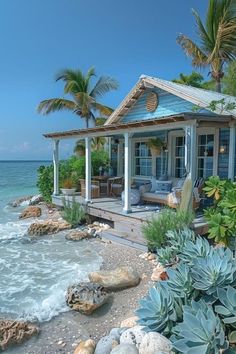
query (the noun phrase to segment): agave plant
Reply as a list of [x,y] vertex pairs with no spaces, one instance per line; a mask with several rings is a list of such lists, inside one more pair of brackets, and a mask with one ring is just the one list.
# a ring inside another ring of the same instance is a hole
[[193,264],[192,263],[195,258],[204,258],[208,256],[212,253],[213,249],[213,248],[206,239],[205,239],[201,237],[197,237],[195,242],[189,241],[188,240],[182,249],[180,255],[179,253],[179,258],[189,264]]
[[198,296],[198,291],[194,288],[193,281],[193,280],[190,274],[190,268],[185,263],[181,262],[175,269],[171,268],[167,270],[168,279],[167,282],[168,286],[171,290],[172,291],[174,296],[177,297],[184,299],[184,303],[186,303],[188,299],[194,299]]
[[191,269],[191,275],[194,281],[194,287],[199,290],[206,292],[206,294],[211,295],[216,294],[218,287],[224,287],[228,285],[233,283],[235,280],[236,265],[232,252],[228,249],[221,248],[213,249],[212,253],[205,258],[197,258],[193,260],[193,266]]
[[158,250],[157,251],[158,262],[162,264],[164,266],[169,266],[174,264],[177,263],[176,252],[172,247],[164,247],[166,248],[161,248]]
[[222,305],[219,305],[215,306],[215,310],[219,315],[223,317],[223,321],[225,324],[229,324],[235,327],[236,329],[236,290],[232,286],[228,286],[225,290],[221,288],[217,289],[217,293],[219,300],[220,301]]
[[225,334],[219,317],[215,315],[211,306],[209,306],[203,301],[195,302],[193,299],[191,306],[183,305],[183,322],[174,327],[172,331],[174,334],[171,339],[174,349],[181,353],[185,353],[208,354],[212,353],[216,354],[221,353],[223,349],[227,349],[229,345],[225,338]]
[[144,326],[146,331],[156,331],[162,333],[166,335],[170,334],[172,328],[176,321],[181,318],[182,314],[182,308],[180,300],[174,298],[172,293],[165,284],[167,282],[159,282],[157,286],[150,289],[148,295],[143,299],[140,302],[141,307],[135,312],[139,318],[138,323],[143,326]]

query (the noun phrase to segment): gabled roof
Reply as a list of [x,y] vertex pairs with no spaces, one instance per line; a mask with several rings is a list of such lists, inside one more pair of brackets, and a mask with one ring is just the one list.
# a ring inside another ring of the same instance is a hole
[[[137,83],[121,103],[115,110],[107,120],[105,125],[113,124],[119,121],[132,107],[145,90],[149,88],[159,88],[188,101],[202,108],[206,108],[210,111],[208,107],[212,101],[218,101],[224,99],[226,103],[236,103],[236,97],[219,93],[214,91],[211,91],[181,84],[148,76],[141,75]],[[223,111],[219,104],[216,108],[215,113],[222,115],[232,115],[236,117],[236,108],[230,111],[223,109]]]

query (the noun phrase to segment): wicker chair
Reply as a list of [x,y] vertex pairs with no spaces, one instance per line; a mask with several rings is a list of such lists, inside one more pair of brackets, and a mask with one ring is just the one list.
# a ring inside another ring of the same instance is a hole
[[111,196],[116,196],[114,197],[120,196],[123,190],[124,186],[124,178],[122,177],[111,177],[113,178],[109,178],[108,183],[108,195]]
[[[99,198],[100,196],[100,188],[99,181],[96,181],[92,180],[91,183],[91,198]],[[84,179],[80,179],[81,191],[81,196],[84,197],[85,197],[85,181]]]

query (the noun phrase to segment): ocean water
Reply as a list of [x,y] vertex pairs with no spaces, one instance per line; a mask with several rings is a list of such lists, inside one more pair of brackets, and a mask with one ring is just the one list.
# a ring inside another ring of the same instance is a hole
[[69,310],[65,303],[65,295],[67,287],[75,282],[87,280],[88,272],[99,269],[102,260],[92,245],[86,241],[82,241],[76,244],[70,241],[66,241],[63,233],[32,239],[27,234],[27,230],[32,220],[18,220],[22,207],[13,208],[8,205],[9,201],[25,195],[33,195],[38,193],[36,185],[38,167],[49,162],[0,162],[0,317],[13,318],[40,322],[49,320],[56,315]]

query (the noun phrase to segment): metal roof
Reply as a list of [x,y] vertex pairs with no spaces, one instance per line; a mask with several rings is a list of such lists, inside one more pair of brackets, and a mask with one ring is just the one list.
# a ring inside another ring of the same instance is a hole
[[[159,88],[164,90],[188,101],[193,103],[201,108],[207,108],[210,113],[209,104],[213,101],[218,101],[224,99],[226,104],[231,103],[236,103],[236,97],[208,90],[198,88],[186,85],[180,84],[165,80],[149,76],[141,75],[139,80],[137,83],[125,98],[117,108],[111,115],[106,122],[105,125],[109,125],[113,123],[118,122],[123,115],[127,113],[137,100],[146,88]],[[236,108],[232,110],[228,111],[226,109],[222,108],[220,104],[218,104],[214,113],[222,115],[231,115],[236,117]]]

